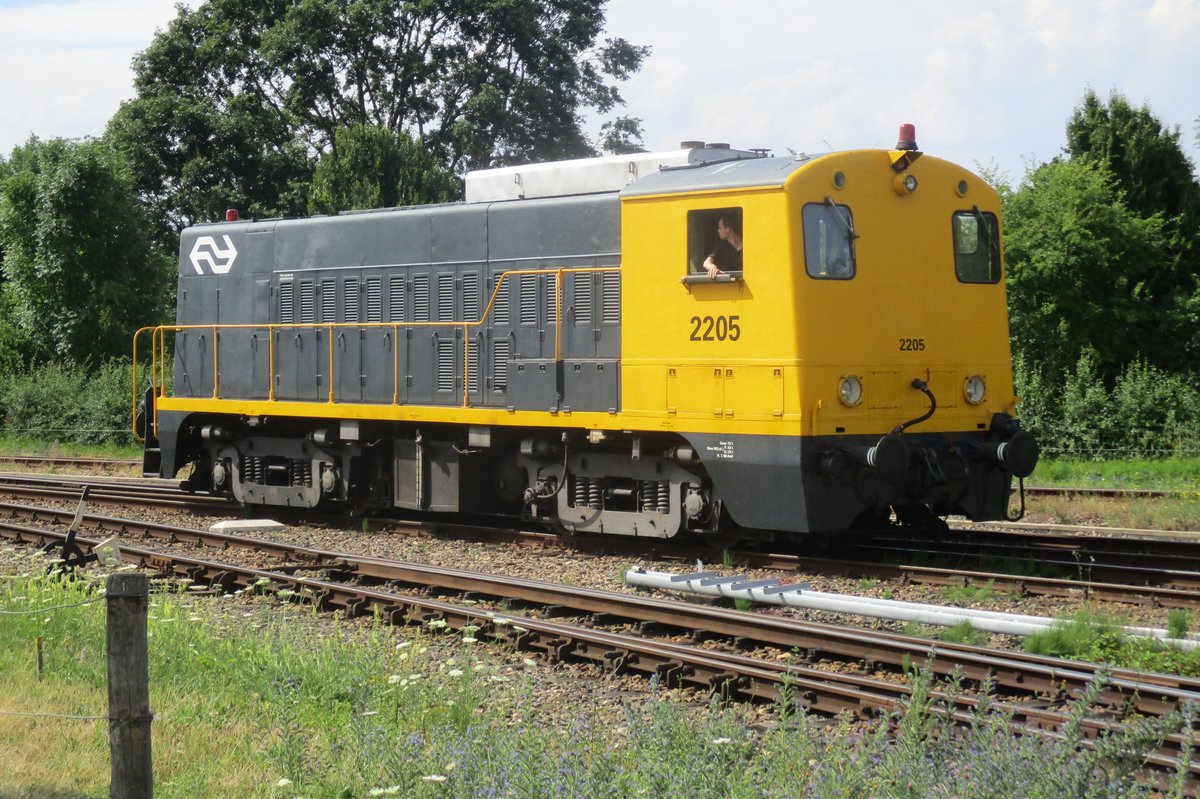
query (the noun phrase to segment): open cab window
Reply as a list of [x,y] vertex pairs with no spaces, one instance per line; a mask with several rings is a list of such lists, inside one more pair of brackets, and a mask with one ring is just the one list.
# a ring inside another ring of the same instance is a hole
[[[743,276],[742,224],[742,207],[727,207],[689,211],[687,218],[687,272],[682,280],[686,283],[739,281]],[[705,264],[711,257],[719,270],[715,277],[710,277]],[[720,232],[723,227],[729,230],[723,239]]]
[[953,218],[953,230],[956,276],[961,283],[995,284],[1000,280],[1000,242],[997,218],[994,214],[975,209],[956,212]]
[[854,242],[858,235],[855,231],[852,212],[848,206],[836,204],[828,198],[825,202],[806,204],[802,210],[802,215],[806,271],[809,276],[816,279],[849,280],[856,275],[856,263]]

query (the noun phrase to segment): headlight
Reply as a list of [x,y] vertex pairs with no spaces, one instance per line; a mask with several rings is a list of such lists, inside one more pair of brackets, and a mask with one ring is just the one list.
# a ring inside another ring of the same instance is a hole
[[918,186],[917,178],[913,175],[905,172],[895,176],[893,180],[893,187],[895,192],[901,196],[906,196],[915,192]]
[[862,384],[860,378],[853,375],[841,377],[839,384],[839,399],[841,403],[849,407],[853,407],[859,404],[862,398]]
[[986,396],[986,386],[984,378],[978,375],[970,375],[964,382],[964,395],[968,403],[975,405],[981,404]]

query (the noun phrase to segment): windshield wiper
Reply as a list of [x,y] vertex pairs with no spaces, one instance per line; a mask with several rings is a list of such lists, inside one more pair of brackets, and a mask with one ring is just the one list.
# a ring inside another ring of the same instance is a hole
[[993,236],[986,219],[977,205],[972,205],[972,211],[984,233],[996,256],[998,262],[1001,254],[999,244]]
[[829,207],[843,224],[847,234],[848,241],[852,241],[859,237],[853,226],[852,218],[847,212],[844,216],[840,209],[832,198],[833,197],[826,196],[823,203]]

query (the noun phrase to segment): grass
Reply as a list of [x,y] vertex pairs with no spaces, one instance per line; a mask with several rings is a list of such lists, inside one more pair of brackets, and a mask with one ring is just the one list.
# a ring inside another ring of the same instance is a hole
[[[1200,650],[1185,650],[1164,641],[1126,635],[1120,628],[1126,623],[1122,620],[1085,609],[1070,618],[1058,620],[1049,631],[1027,636],[1023,646],[1029,653],[1107,664],[1111,666],[1192,677],[1200,677]],[[1168,631],[1174,634],[1180,631],[1185,633],[1189,619],[1185,616],[1168,616]]]
[[1097,461],[1041,458],[1033,475],[1026,480],[1028,485],[1188,491],[1200,491],[1200,458],[1179,458]]
[[61,457],[130,458],[141,459],[142,451],[141,446],[125,446],[114,444],[81,444],[65,442],[47,441],[41,438],[24,436],[2,435],[0,439],[0,454]]
[[[927,677],[918,673],[909,705],[872,722],[817,720],[789,704],[776,705],[773,724],[733,706],[681,702],[661,690],[617,710],[615,723],[586,711],[553,714],[569,721],[551,724],[527,671],[543,667],[529,660],[518,672],[455,634],[435,636],[371,622],[348,624],[261,597],[202,599],[179,590],[152,595],[149,624],[156,796],[163,797],[530,797],[666,797],[673,799],[872,796],[1107,797],[1147,797],[1151,790],[1134,778],[1139,756],[1187,719],[1145,722],[1101,743],[1100,752],[1080,749],[1077,729],[1061,741],[1034,735],[1013,738],[1006,715],[992,712],[985,700],[967,730],[950,728]],[[107,725],[101,722],[15,716],[21,712],[97,715],[104,714],[104,612],[95,583],[47,577],[36,564],[24,576],[0,578],[0,741],[5,757],[0,796],[100,798],[107,795]],[[37,682],[31,644],[39,634],[46,639],[46,680]],[[1095,697],[1084,696],[1071,711],[1081,716]]]
[[954,605],[968,605],[978,602],[986,602],[995,600],[999,594],[992,579],[983,584],[969,583],[961,585],[945,586],[941,589],[942,597],[947,604]]

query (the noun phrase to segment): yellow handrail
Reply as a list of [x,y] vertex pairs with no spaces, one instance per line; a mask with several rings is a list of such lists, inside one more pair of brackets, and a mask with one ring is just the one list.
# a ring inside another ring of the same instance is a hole
[[[473,330],[487,323],[506,279],[529,275],[554,275],[555,362],[562,361],[562,294],[567,274],[619,272],[620,266],[555,268],[512,270],[500,273],[487,304],[479,319],[474,321],[334,322],[163,325],[141,328],[133,335],[132,400],[132,418],[135,436],[140,442],[145,440],[137,431],[139,337],[149,331],[151,340],[150,372],[156,398],[163,395],[166,372],[166,335],[195,330],[211,331],[213,338],[213,399],[220,399],[220,332],[235,330],[266,330],[268,334],[268,401],[275,402],[276,359],[275,339],[277,331],[301,329],[325,329],[328,333],[328,370],[329,378],[328,403],[336,403],[335,359],[335,330],[341,328],[368,329],[385,329],[391,334],[393,351],[393,405],[399,405],[400,361],[399,333],[401,328],[440,327],[461,326],[464,332],[463,407],[470,407],[470,338]],[[149,420],[154,437],[158,436],[158,407],[156,401]],[[476,357],[482,360],[482,350]]]

